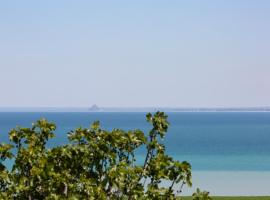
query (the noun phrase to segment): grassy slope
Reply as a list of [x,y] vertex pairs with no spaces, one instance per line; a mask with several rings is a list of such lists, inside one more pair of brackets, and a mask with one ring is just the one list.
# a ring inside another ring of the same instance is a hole
[[[261,196],[259,197],[212,197],[213,200],[270,200],[270,196],[266,197],[261,197]],[[190,200],[193,198],[189,197],[184,197],[181,199],[186,200]]]

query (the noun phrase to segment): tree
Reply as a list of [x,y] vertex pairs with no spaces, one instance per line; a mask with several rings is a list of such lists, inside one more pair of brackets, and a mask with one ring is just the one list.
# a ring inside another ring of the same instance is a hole
[[[185,161],[176,161],[171,157],[166,154],[165,146],[162,142],[166,134],[169,124],[167,120],[167,116],[162,112],[158,112],[153,115],[149,113],[146,117],[147,121],[152,124],[152,128],[149,132],[147,136],[140,130],[134,130],[126,131],[118,129],[114,129],[111,131],[103,130],[100,126],[99,122],[94,122],[90,128],[78,128],[68,133],[69,144],[54,147],[50,149],[46,147],[47,141],[55,136],[54,132],[56,128],[55,124],[51,123],[44,119],[39,120],[33,124],[31,128],[24,128],[18,127],[10,131],[9,138],[12,144],[0,144],[0,197],[3,199],[26,199],[30,200],[39,199],[173,199],[177,198],[176,191],[181,192],[184,185],[191,186],[191,167],[189,163]],[[137,148],[146,148],[146,153],[144,163],[139,165],[136,161],[136,154]],[[3,162],[7,159],[13,159],[14,163],[11,169],[7,169]],[[165,180],[171,182],[167,187],[162,187],[160,183]],[[198,195],[194,194],[194,198],[200,199],[200,190]]]

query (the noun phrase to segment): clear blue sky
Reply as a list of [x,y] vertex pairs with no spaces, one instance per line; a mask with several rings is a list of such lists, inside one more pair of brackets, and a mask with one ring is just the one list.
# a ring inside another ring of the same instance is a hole
[[0,107],[11,106],[88,106],[95,103],[101,106],[236,106],[259,106],[270,105],[270,0],[212,0],[160,1],[156,0],[148,1],[139,0],[133,1],[81,1],[55,0],[37,1],[23,0],[11,1],[0,2]]

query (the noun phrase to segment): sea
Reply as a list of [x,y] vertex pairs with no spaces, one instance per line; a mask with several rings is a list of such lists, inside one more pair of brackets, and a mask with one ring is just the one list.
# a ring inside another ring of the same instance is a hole
[[[167,153],[180,161],[187,161],[191,163],[192,167],[192,188],[184,187],[183,191],[183,195],[190,195],[197,187],[210,192],[211,195],[246,196],[265,196],[270,195],[270,112],[167,112],[170,125],[164,141]],[[99,120],[101,124],[102,128],[110,130],[114,128],[118,128],[126,130],[141,129],[147,134],[151,128],[150,124],[146,122],[145,112],[0,112],[0,142],[8,142],[8,132],[17,126],[30,127],[32,123],[41,118],[45,118],[57,124],[56,137],[48,142],[48,147],[51,147],[67,143],[67,133],[77,127],[89,127],[93,121]],[[143,150],[138,155],[139,161],[143,156]]]

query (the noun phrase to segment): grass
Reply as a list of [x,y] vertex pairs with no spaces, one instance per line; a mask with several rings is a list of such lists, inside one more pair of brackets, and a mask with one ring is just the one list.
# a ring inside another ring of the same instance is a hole
[[[212,197],[213,200],[270,200],[270,196],[258,196],[246,197],[240,196],[238,197]],[[181,199],[186,200],[192,200],[192,197],[184,197]]]

